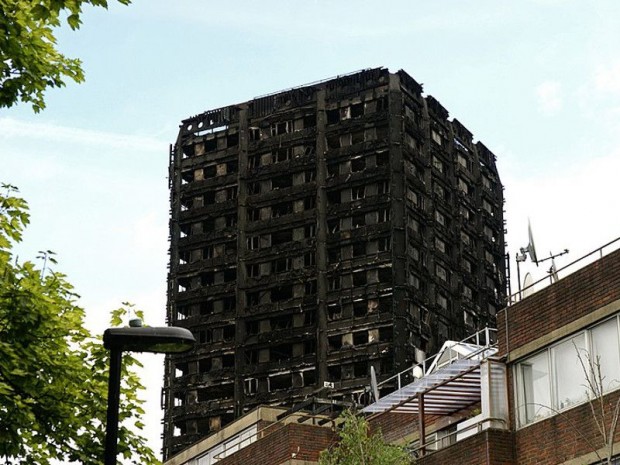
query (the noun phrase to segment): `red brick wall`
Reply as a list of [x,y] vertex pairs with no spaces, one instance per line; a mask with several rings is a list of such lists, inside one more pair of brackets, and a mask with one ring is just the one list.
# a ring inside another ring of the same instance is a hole
[[564,278],[554,284],[499,312],[497,318],[499,354],[506,354],[506,314],[508,318],[509,349],[513,350],[594,311],[620,298],[620,249]]
[[490,429],[458,442],[448,447],[435,452],[430,453],[418,459],[417,465],[451,465],[455,464],[462,465],[515,465],[514,457],[512,432],[507,431]]
[[[515,451],[518,458],[517,465],[525,465],[533,463],[540,465],[554,465],[590,453],[604,445],[595,423],[589,404],[587,403],[518,430],[514,433],[515,439]],[[620,390],[606,396],[604,400],[609,406],[608,410],[613,411],[613,407],[620,397]],[[615,441],[620,441],[620,431],[616,431]],[[611,419],[611,414],[607,418],[607,425]]]
[[397,441],[410,434],[417,431],[418,422],[418,418],[416,414],[398,413],[388,412],[369,419],[369,426],[371,431],[374,432],[380,430],[385,441],[390,442]]
[[294,453],[294,459],[311,462],[318,462],[319,453],[336,442],[336,436],[330,428],[291,423],[282,427],[234,454],[219,461],[217,465],[278,465],[293,458]]

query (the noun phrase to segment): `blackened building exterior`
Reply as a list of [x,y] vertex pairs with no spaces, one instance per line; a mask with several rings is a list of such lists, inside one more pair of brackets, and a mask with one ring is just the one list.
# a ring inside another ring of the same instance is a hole
[[505,293],[503,194],[493,155],[481,142],[473,143],[472,134],[431,96],[422,96],[422,86],[402,70],[396,73],[378,67],[207,112],[183,121],[170,157],[171,218],[168,323],[190,328],[200,343],[192,353],[167,357],[164,393],[164,457],[169,457],[260,404],[292,404],[318,392],[337,400],[355,398],[369,385],[371,366],[381,380],[436,351],[446,339],[460,339],[489,323],[493,325]]

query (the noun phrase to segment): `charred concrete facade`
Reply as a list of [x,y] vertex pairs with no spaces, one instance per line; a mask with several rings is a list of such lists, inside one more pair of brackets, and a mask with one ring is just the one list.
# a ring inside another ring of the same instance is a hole
[[431,96],[422,96],[422,86],[404,72],[371,69],[206,112],[183,121],[170,157],[171,212],[168,323],[191,329],[200,343],[192,353],[167,357],[164,393],[164,457],[169,457],[260,404],[292,404],[318,392],[327,382],[334,385],[325,396],[344,400],[361,394],[369,383],[371,365],[382,380],[436,351],[446,339],[458,340],[493,321],[505,295],[503,197],[494,155],[454,118]]

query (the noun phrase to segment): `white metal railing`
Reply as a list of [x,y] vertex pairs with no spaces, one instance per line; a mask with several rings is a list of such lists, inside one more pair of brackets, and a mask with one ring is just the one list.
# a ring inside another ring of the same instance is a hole
[[[449,357],[446,363],[437,366],[444,366],[454,362],[458,359],[472,359],[476,358],[485,359],[490,355],[490,350],[497,347],[496,338],[497,329],[486,327],[485,328],[466,338],[454,344],[454,346],[448,348]],[[401,389],[402,386],[410,383],[414,379],[426,375],[438,356],[444,355],[438,353],[386,379],[377,384],[378,387],[396,381],[397,389]],[[459,345],[468,346],[477,346],[472,352],[463,356],[451,348]]]

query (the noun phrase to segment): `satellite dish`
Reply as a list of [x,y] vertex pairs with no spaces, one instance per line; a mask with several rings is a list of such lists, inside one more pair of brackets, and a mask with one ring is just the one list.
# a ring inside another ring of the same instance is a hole
[[423,378],[424,374],[422,367],[419,366],[421,365],[416,365],[412,370],[412,376],[417,379]]
[[374,366],[371,365],[370,369],[371,383],[371,388],[372,394],[376,403],[379,399],[379,392],[377,382],[376,372],[375,371]]
[[529,219],[528,220],[528,237],[529,241],[527,249],[528,249],[530,256],[531,260],[538,266],[538,261],[535,247],[534,242],[531,226]]
[[525,274],[523,285],[523,296],[524,298],[534,293],[533,280],[532,276],[529,272]]

